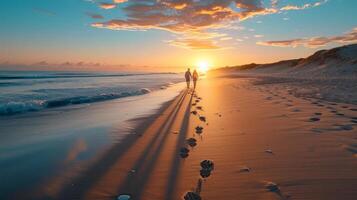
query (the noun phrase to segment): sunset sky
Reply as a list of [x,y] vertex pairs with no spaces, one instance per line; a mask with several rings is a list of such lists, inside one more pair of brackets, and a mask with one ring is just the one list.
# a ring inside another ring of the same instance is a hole
[[142,69],[146,68],[154,70],[167,69],[177,70],[187,66],[193,66],[200,62],[206,62],[212,67],[244,64],[253,62],[262,63],[307,56],[319,49],[339,46],[357,41],[357,1],[349,0],[184,0],[2,0],[0,10],[1,29],[0,34],[0,66],[4,67],[18,69],[17,65],[27,65],[27,69],[38,69],[51,70],[55,66],[60,69],[87,69],[86,67],[99,70]]

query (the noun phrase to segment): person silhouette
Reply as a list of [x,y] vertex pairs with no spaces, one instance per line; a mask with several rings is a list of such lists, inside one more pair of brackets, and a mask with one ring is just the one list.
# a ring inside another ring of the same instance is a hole
[[199,77],[199,76],[196,70],[195,69],[192,75],[193,82],[194,88],[195,89],[196,88],[196,84]]
[[190,86],[190,80],[192,76],[190,70],[190,69],[189,67],[185,73],[185,77],[187,86],[188,89]]

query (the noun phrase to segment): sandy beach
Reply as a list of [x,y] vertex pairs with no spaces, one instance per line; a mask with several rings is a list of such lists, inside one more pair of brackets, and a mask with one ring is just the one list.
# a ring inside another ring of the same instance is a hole
[[0,200],[357,200],[357,22],[357,1],[327,0],[80,0],[45,1],[33,0],[3,0],[0,9],[1,28],[0,40]]
[[[356,105],[330,102],[291,95],[287,90],[274,88],[272,84],[260,85],[254,84],[254,78],[224,77],[209,77],[201,80],[195,93],[187,90],[182,91],[178,97],[163,106],[158,113],[148,118],[141,119],[135,133],[126,137],[122,143],[115,145],[82,173],[59,187],[54,184],[49,184],[36,191],[35,198],[40,199],[115,199],[124,194],[129,194],[134,199],[183,199],[185,194],[190,191],[196,192],[204,199],[250,199],[318,199],[331,200],[335,199],[354,200],[357,195],[356,146],[357,142],[356,133]],[[213,161],[214,167],[208,177],[202,178],[200,174],[200,162],[207,159]],[[198,141],[194,147],[190,147],[185,139],[193,137]],[[182,157],[180,151],[185,147],[189,150],[188,155]],[[196,133],[196,126],[203,127],[202,133]]]

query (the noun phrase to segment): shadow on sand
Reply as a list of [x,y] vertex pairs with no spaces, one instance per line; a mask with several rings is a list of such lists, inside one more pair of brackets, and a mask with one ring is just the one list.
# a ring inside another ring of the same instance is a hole
[[[172,199],[181,164],[181,159],[177,153],[183,145],[184,147],[186,135],[188,131],[188,126],[192,99],[192,95],[186,90],[179,95],[170,106],[163,108],[164,109],[170,109],[171,105],[173,107],[165,117],[164,124],[152,135],[154,135],[144,148],[141,154],[136,160],[131,168],[135,170],[135,175],[128,173],[127,177],[123,180],[117,180],[123,183],[117,191],[118,195],[123,193],[132,195],[133,199],[140,199],[151,174],[155,167],[166,140],[170,136],[169,132],[173,125],[178,119],[178,114],[180,110],[184,110],[183,118],[180,127],[179,135],[176,143],[172,162],[168,177],[165,195],[165,199]],[[126,154],[131,147],[135,145],[137,140],[139,137],[136,135],[129,135],[119,144],[114,146],[104,155],[78,177],[71,181],[71,184],[66,185],[55,199],[86,199],[87,192],[94,189],[95,185],[117,161]],[[152,121],[154,123],[160,115],[156,115]],[[114,199],[118,196],[112,196],[112,194],[107,199]],[[146,128],[139,132],[145,132]],[[184,100],[189,98],[188,102]]]

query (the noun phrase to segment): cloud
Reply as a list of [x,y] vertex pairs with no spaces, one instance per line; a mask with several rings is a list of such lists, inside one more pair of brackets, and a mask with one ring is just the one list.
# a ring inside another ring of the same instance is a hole
[[351,31],[342,35],[338,36],[326,37],[322,37],[302,38],[292,39],[290,40],[272,41],[257,42],[258,45],[270,46],[283,47],[291,47],[304,46],[310,48],[314,48],[318,47],[325,46],[330,43],[335,43],[333,42],[340,43],[348,43],[357,42],[357,27]]
[[[180,44],[184,43],[197,49],[196,46],[209,47],[210,50],[215,45],[192,45],[192,43],[198,44],[198,41],[204,41],[203,44],[208,44],[205,36],[199,38],[195,35],[194,40],[188,39],[191,34],[206,34],[212,30],[234,28],[233,22],[242,21],[255,16],[272,14],[280,12],[282,8],[277,8],[278,0],[271,0],[271,7],[265,7],[261,0],[114,0],[113,3],[101,3],[100,6],[105,9],[114,9],[118,3],[127,2],[118,8],[124,12],[125,16],[102,22],[96,22],[91,25],[94,27],[115,30],[129,30],[140,31],[153,29],[162,30],[174,33],[181,39],[175,40],[174,44]],[[215,44],[212,40],[211,44]],[[182,40],[183,35],[185,39]]]
[[116,4],[110,3],[100,3],[99,6],[100,7],[103,9],[112,9],[116,7]]
[[99,14],[91,13],[87,12],[89,13],[86,13],[88,16],[94,19],[103,19],[104,17],[103,16]]
[[261,35],[257,34],[253,36],[256,38],[261,38],[265,36],[263,35]]
[[190,38],[183,38],[185,39],[180,39],[172,40],[168,41],[169,44],[175,46],[191,49],[196,49],[203,50],[201,49],[208,50],[214,50],[222,48],[218,46],[217,46],[215,42],[212,40],[208,39]]
[[222,41],[232,40],[234,38],[230,37],[223,37],[219,39]]
[[308,3],[301,6],[291,5],[287,5],[281,8],[279,9],[283,11],[292,10],[302,10],[315,7],[322,5],[322,4],[327,2],[327,0],[322,0],[324,1],[320,1],[313,3]]
[[114,0],[114,3],[120,4],[121,3],[127,2],[129,0]]
[[279,0],[271,0],[271,3],[272,7],[277,7],[277,6],[279,2]]

